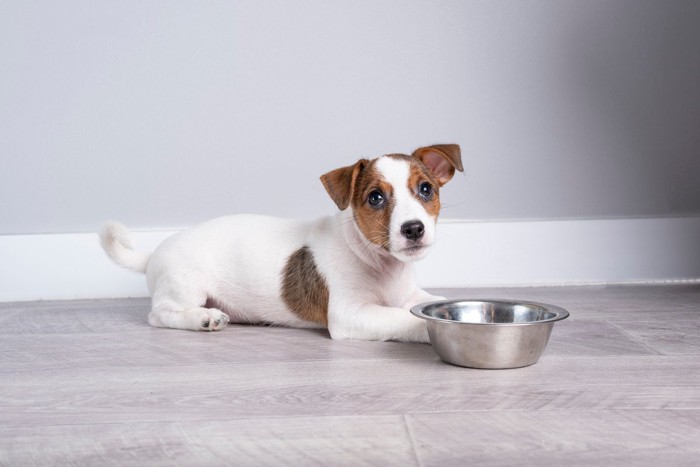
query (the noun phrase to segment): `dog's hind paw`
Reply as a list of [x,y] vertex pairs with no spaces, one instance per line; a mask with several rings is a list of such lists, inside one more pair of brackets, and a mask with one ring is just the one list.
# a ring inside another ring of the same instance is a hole
[[199,330],[204,331],[217,331],[223,329],[229,324],[229,316],[217,309],[209,308],[200,308],[199,325]]

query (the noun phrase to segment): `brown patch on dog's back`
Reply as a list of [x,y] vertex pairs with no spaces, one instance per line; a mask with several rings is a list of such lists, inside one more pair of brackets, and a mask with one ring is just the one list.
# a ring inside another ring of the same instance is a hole
[[307,245],[291,254],[283,271],[282,284],[282,297],[289,309],[302,319],[327,326],[328,322],[327,316],[329,299],[329,294],[325,279],[320,274],[317,269],[313,254]]

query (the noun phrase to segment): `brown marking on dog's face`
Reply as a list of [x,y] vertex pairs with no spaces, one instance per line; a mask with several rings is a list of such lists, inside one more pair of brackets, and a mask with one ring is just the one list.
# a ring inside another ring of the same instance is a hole
[[429,216],[435,219],[438,217],[441,207],[439,196],[440,183],[430,169],[419,159],[412,157],[410,164],[410,176],[407,184],[410,192],[424,207]]
[[282,297],[289,309],[302,319],[328,326],[328,312],[329,294],[325,279],[319,273],[312,253],[308,246],[304,246],[292,254],[288,259],[282,274]]
[[[393,187],[388,183],[384,179],[376,169],[376,158],[367,164],[357,177],[352,196],[352,203],[353,214],[356,224],[366,239],[388,251],[389,247],[391,217],[393,208]],[[383,198],[383,202],[379,205],[373,205],[377,201],[377,196]]]

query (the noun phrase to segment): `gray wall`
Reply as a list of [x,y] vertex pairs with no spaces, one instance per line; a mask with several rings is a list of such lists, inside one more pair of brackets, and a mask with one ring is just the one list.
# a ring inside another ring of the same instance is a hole
[[335,210],[318,180],[319,174],[362,157],[402,151],[433,142],[461,143],[467,172],[445,188],[446,218],[496,219],[664,216],[700,214],[700,2],[694,1],[361,1],[196,2],[192,1],[23,1],[0,2],[0,230],[1,234],[94,231],[104,219],[117,218],[134,227],[178,227],[227,213],[252,212],[312,218]]

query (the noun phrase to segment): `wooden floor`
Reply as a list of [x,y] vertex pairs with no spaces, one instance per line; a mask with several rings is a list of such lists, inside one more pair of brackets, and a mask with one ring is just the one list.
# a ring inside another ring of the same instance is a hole
[[567,465],[646,465],[653,466],[700,465],[700,286],[694,285],[508,289],[470,289],[437,291],[452,297],[533,299],[558,305],[570,310],[571,318],[556,324],[544,357],[534,366],[513,370],[471,370],[443,364],[428,345],[330,340],[326,332],[236,325],[216,334],[150,328],[146,322],[149,301],[141,299],[0,304],[0,465],[353,465]]

